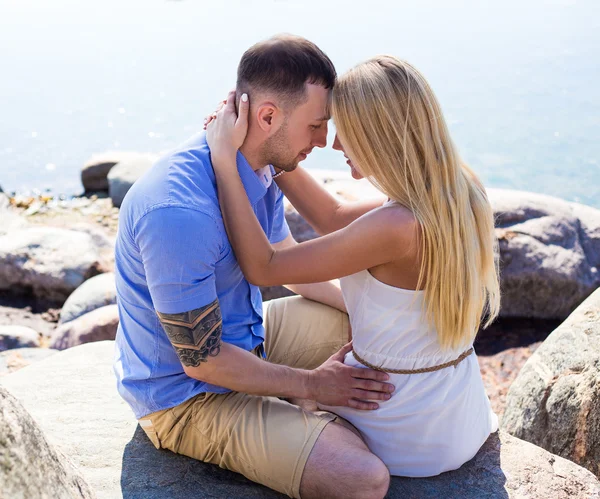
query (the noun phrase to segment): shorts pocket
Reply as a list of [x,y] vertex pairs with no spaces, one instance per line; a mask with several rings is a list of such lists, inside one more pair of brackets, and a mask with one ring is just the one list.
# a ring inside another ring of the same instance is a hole
[[162,449],[161,444],[157,433],[154,428],[151,420],[146,419],[142,419],[138,421],[140,426],[157,450],[158,449]]

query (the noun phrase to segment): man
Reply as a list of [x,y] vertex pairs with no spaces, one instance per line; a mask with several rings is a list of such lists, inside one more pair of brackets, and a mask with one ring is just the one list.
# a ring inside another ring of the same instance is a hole
[[[131,406],[142,427],[155,446],[228,468],[292,497],[384,497],[389,483],[388,469],[368,449],[351,425],[328,413],[306,411],[282,399],[309,399],[326,404],[373,408],[377,405],[363,400],[385,400],[394,387],[383,382],[388,376],[375,371],[352,368],[343,364],[349,325],[340,292],[332,283],[293,286],[293,290],[312,301],[297,297],[271,301],[263,314],[260,290],[245,280],[228,241],[218,203],[215,179],[204,134],[200,134],[162,159],[132,187],[122,204],[116,253],[116,277],[120,320],[115,367],[119,392]],[[312,43],[299,37],[279,36],[255,45],[244,54],[238,69],[237,93],[252,96],[248,135],[238,155],[238,169],[254,211],[270,241],[279,248],[295,244],[285,220],[281,192],[272,179],[272,164],[284,171],[292,171],[316,147],[326,146],[329,94],[337,76],[329,58]]]

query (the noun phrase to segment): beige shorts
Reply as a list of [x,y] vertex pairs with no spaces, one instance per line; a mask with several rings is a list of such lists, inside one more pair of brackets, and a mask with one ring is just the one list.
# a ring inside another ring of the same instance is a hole
[[[309,412],[276,397],[256,396],[235,392],[224,394],[203,393],[173,408],[156,412],[140,419],[140,425],[157,448],[163,448],[240,473],[254,481],[292,497],[299,498],[302,474],[310,453],[324,427],[338,417],[328,412]],[[348,316],[340,311],[300,297],[290,297],[265,302],[265,350],[269,362],[305,369],[312,369],[320,365],[348,341]]]

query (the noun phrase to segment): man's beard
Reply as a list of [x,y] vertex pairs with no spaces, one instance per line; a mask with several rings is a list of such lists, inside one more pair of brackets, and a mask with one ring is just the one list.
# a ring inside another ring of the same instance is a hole
[[262,163],[272,165],[277,168],[286,171],[292,171],[298,167],[298,155],[295,155],[290,149],[287,136],[288,123],[286,119],[278,131],[263,144],[262,153],[261,155],[263,159]]

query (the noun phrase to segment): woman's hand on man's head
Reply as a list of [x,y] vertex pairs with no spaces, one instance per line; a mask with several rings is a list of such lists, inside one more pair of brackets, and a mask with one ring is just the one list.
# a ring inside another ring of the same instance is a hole
[[208,120],[206,125],[207,133],[207,141],[211,151],[211,156],[234,156],[245,140],[248,128],[248,122],[249,100],[247,94],[243,94],[240,99],[238,112],[236,112],[235,106],[236,92],[231,90],[224,104],[220,105],[218,111]]

